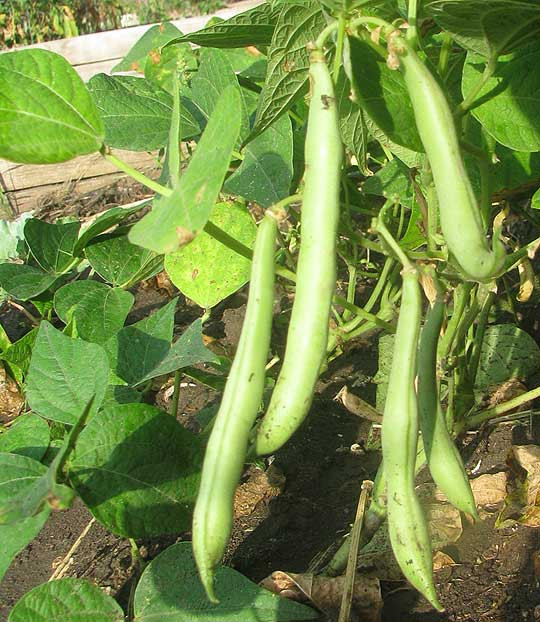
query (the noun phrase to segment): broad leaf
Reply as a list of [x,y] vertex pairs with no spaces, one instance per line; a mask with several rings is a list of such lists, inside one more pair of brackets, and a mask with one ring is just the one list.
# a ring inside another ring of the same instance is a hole
[[94,238],[122,222],[126,219],[151,203],[151,199],[145,199],[133,203],[118,207],[114,207],[103,213],[86,226],[82,226],[79,238],[73,250],[74,255],[78,256],[89,242]]
[[198,486],[202,449],[197,437],[182,427],[173,417],[147,404],[129,404],[108,409],[98,414],[86,427],[80,436],[70,466],[70,478],[82,499],[99,521],[115,534],[126,537],[139,538],[169,533],[179,533],[189,528]]
[[[236,88],[240,93],[238,82],[235,71],[231,63],[229,54],[223,50],[211,49],[204,49],[201,54],[201,60],[199,68],[192,81],[191,88],[193,104],[197,106],[204,119],[209,120],[222,94],[229,88]],[[241,118],[241,130],[235,147],[239,147],[242,140],[246,138],[249,133],[249,113],[246,100],[243,96],[240,100]]]
[[38,329],[34,328],[21,338],[6,349],[0,357],[7,365],[17,382],[21,385],[26,375],[30,362],[33,348]]
[[141,403],[143,397],[142,393],[134,388],[122,385],[108,385],[102,405],[102,410],[108,409],[123,404]]
[[118,288],[112,288],[100,282],[89,280],[67,283],[55,293],[54,302],[55,311],[60,319],[66,324],[74,322],[79,337],[87,341],[103,344],[123,327],[128,314],[134,304],[134,298],[131,293]]
[[202,336],[202,324],[201,320],[195,320],[172,346],[163,360],[159,363],[157,367],[150,372],[143,378],[143,382],[155,377],[171,373],[189,366],[204,362],[215,363],[219,362],[219,358],[207,348],[204,344]]
[[153,51],[147,58],[144,69],[144,75],[147,80],[154,83],[172,95],[174,94],[174,73],[180,78],[180,82],[185,84],[191,78],[192,72],[197,71],[197,57],[195,52],[188,43]]
[[289,622],[315,619],[319,617],[318,612],[292,600],[282,598],[257,585],[232,568],[222,566],[217,568],[215,580],[219,604],[214,605],[209,602],[200,581],[193,557],[191,543],[181,542],[170,547],[163,552],[147,566],[137,586],[134,602],[135,622],[152,622],[156,620],[166,620],[170,622],[207,622],[214,619],[223,622]]
[[518,0],[466,0],[437,0],[426,4],[426,10],[442,28],[449,32],[460,45],[487,58],[509,52],[518,47],[536,40],[540,32],[540,5],[536,1]]
[[225,191],[238,195],[250,201],[254,201],[266,208],[289,195],[293,173],[292,164],[293,146],[292,129],[290,119],[285,116],[280,118],[265,131],[248,144],[244,151],[244,159],[238,169],[228,179],[224,187]]
[[391,199],[395,197],[400,203],[410,208],[412,205],[414,197],[414,192],[410,170],[396,158],[381,168],[375,175],[368,177],[362,185],[362,189],[364,193],[380,196]]
[[74,261],[73,254],[81,223],[75,222],[51,224],[38,219],[33,218],[26,221],[24,229],[25,240],[35,260],[44,271],[52,273],[60,274],[70,268]]
[[64,578],[42,584],[28,592],[15,605],[9,615],[8,622],[51,622],[55,620],[62,620],[66,622],[82,621],[87,622],[123,622],[125,618],[121,608],[112,597],[108,595],[101,589],[89,581],[75,578]]
[[338,104],[340,128],[343,143],[352,153],[356,157],[360,171],[365,175],[369,172],[367,168],[367,145],[369,136],[362,109],[356,103],[351,100],[350,84],[343,69],[341,68],[336,86],[336,99]]
[[194,239],[203,229],[220,192],[236,141],[239,135],[241,118],[240,97],[237,87],[229,87],[221,96],[187,169],[171,196],[157,199],[151,212],[147,215],[132,228],[128,236],[131,242],[159,253],[170,253]]
[[0,542],[2,542],[2,547],[0,547],[0,582],[15,557],[38,535],[46,521],[50,513],[50,509],[46,508],[36,515],[25,519],[13,524],[5,525],[0,525]]
[[12,453],[28,457],[37,461],[41,460],[47,450],[50,440],[50,436],[49,427],[44,419],[33,413],[28,413],[18,417],[10,428],[0,434],[0,452]]
[[[104,74],[98,74],[89,81],[89,89],[103,120],[105,127],[105,142],[112,147],[137,151],[147,151],[157,149],[167,144],[172,112],[172,96],[166,91],[143,78],[128,76],[108,76]],[[189,112],[183,108],[181,115],[181,132],[184,139],[197,135],[200,130],[198,124]]]
[[51,287],[58,277],[57,275],[48,273],[29,265],[23,264],[18,264],[0,263],[0,288],[4,289],[13,298],[23,301],[29,300],[36,297],[44,292]]
[[151,251],[129,242],[127,235],[120,235],[110,234],[99,237],[86,246],[85,251],[86,258],[97,273],[106,281],[117,287],[128,288],[140,281],[152,277],[163,269],[163,257]]
[[234,16],[227,20],[212,24],[196,32],[184,35],[170,41],[167,45],[173,45],[183,42],[189,42],[201,46],[220,48],[236,48],[252,46],[265,46],[270,45],[279,10],[274,9],[269,2]]
[[27,380],[27,397],[29,405],[35,412],[48,419],[69,424],[75,424],[91,398],[95,396],[92,413],[98,409],[103,399],[108,376],[108,364],[105,352],[99,345],[69,338],[53,327],[50,323],[42,321],[35,342]]
[[417,131],[413,109],[403,77],[399,71],[391,70],[373,49],[366,43],[354,37],[349,37],[350,59],[350,71],[353,90],[356,101],[383,132],[394,142],[415,151],[423,151],[423,146]]
[[109,359],[111,371],[116,375],[116,384],[125,383],[132,386],[139,384],[146,375],[156,368],[169,352],[173,335],[175,309],[177,302],[176,298],[147,318],[122,329],[104,345]]
[[[472,113],[482,125],[497,141],[510,148],[519,151],[540,151],[540,126],[538,122],[540,118],[540,51],[536,44],[499,59],[494,75],[488,80],[478,94],[477,103],[472,109]],[[474,89],[484,70],[484,63],[481,57],[469,54],[464,68],[462,85],[464,97]]]
[[283,4],[274,32],[268,56],[268,66],[266,80],[261,96],[254,127],[251,134],[250,139],[261,133],[280,116],[290,109],[295,102],[307,92],[308,86],[309,52],[306,46],[309,42],[314,40],[326,25],[325,19],[318,3],[313,0],[308,0],[302,3]]
[[113,67],[111,73],[120,72],[135,71],[141,73],[143,72],[148,55],[155,50],[159,50],[163,46],[172,40],[178,38],[182,33],[170,22],[157,24],[148,29],[130,50],[123,60]]
[[525,379],[540,369],[540,348],[529,334],[512,324],[500,324],[487,328],[483,339],[475,387],[475,391],[486,391],[488,387],[498,385],[512,378]]
[[[190,245],[177,252],[165,256],[165,268],[171,280],[182,293],[203,308],[210,308],[239,289],[249,280],[251,265],[251,261],[227,247],[204,231]],[[216,204],[211,215],[211,221],[231,237],[249,247],[253,246],[257,228],[249,212],[241,205],[232,202]]]
[[99,151],[103,140],[103,126],[97,110],[84,84],[78,74],[63,57],[49,51],[38,49],[29,49],[0,55],[0,116],[2,120],[0,127],[0,157],[17,162],[39,164],[63,162],[77,156]]

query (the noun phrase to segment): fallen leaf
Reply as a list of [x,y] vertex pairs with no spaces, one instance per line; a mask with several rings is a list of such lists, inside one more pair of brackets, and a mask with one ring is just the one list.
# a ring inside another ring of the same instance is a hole
[[[345,575],[333,578],[320,575],[288,573],[281,571],[276,571],[261,582],[262,586],[279,595],[303,602],[309,601],[323,612],[334,612],[339,610],[346,583]],[[352,600],[352,609],[363,622],[379,622],[382,609],[382,600],[379,579],[358,574],[355,579]]]
[[271,464],[266,471],[257,470],[255,474],[246,482],[240,485],[235,492],[234,503],[234,515],[235,519],[243,516],[249,516],[254,512],[258,505],[263,502],[267,503],[273,498],[277,497],[283,490],[285,483],[285,477],[280,469]]
[[441,551],[436,551],[433,556],[433,570],[436,571],[449,567],[457,565],[455,561],[451,557],[445,553]]
[[506,471],[493,474],[485,474],[470,480],[471,487],[477,507],[494,511],[498,506],[504,502],[506,496],[508,477]]
[[21,413],[24,406],[25,401],[19,390],[16,382],[11,377],[7,375],[5,368],[0,364],[0,423],[5,424],[11,421]]

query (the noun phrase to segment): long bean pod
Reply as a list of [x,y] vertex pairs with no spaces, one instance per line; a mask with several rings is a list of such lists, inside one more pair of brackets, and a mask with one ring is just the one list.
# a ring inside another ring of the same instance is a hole
[[305,148],[305,167],[303,201],[301,216],[301,243],[298,260],[296,293],[291,315],[283,364],[272,395],[268,410],[258,430],[255,442],[255,450],[260,455],[272,453],[281,447],[297,429],[309,411],[315,387],[326,353],[329,317],[336,278],[336,239],[339,216],[339,198],[342,149],[337,106],[332,81],[323,52],[316,50],[310,54],[311,99]]
[[420,426],[428,465],[434,481],[452,504],[461,511],[477,517],[476,506],[467,475],[459,453],[448,431],[445,418],[440,403],[436,371],[437,349],[440,332],[444,318],[445,302],[438,297],[426,315],[426,321],[421,334],[418,358],[418,406]]
[[430,164],[439,204],[439,210],[442,232],[450,251],[465,274],[474,280],[485,281],[496,277],[503,268],[505,261],[505,249],[496,232],[493,241],[493,249],[489,248],[482,220],[482,216],[462,158],[455,123],[447,100],[437,81],[407,41],[399,35],[394,41],[400,56],[400,64],[414,112],[416,124]]
[[389,533],[393,551],[403,573],[410,583],[424,595],[434,607],[441,610],[433,581],[432,552],[426,520],[415,492],[415,467],[418,437],[418,414],[415,387],[417,352],[421,318],[421,296],[416,269],[411,265],[406,265],[402,273],[403,279],[402,300],[395,338],[394,351],[384,412],[382,431],[382,443],[384,466],[387,484],[387,508]]
[[217,602],[213,584],[214,569],[221,559],[228,543],[232,527],[234,494],[240,478],[247,450],[249,435],[261,404],[264,386],[265,370],[270,343],[274,294],[274,253],[277,224],[275,217],[268,212],[259,226],[254,249],[248,302],[237,351],[228,377],[220,407],[207,445],[202,472],[201,482],[193,517],[193,549],[200,576],[209,598],[212,602]]

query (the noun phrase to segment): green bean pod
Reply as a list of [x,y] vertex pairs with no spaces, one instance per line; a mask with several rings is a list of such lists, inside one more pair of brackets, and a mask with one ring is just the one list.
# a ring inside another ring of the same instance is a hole
[[493,251],[489,248],[478,203],[474,194],[461,154],[455,123],[447,100],[437,81],[407,41],[399,37],[400,64],[414,112],[416,124],[430,164],[439,205],[439,211],[442,232],[450,251],[465,274],[473,280],[484,281],[494,278],[504,268],[505,254],[504,246],[495,233],[493,241]]
[[210,600],[218,603],[213,584],[214,569],[221,560],[229,540],[232,527],[234,494],[242,473],[250,432],[255,421],[262,400],[265,378],[265,370],[270,344],[274,295],[274,256],[277,221],[268,211],[258,229],[254,248],[248,302],[238,347],[224,391],[222,401],[211,432],[205,455],[200,486],[194,512],[192,546],[201,579]]
[[404,575],[413,586],[424,595],[435,608],[442,610],[433,582],[432,551],[426,520],[415,491],[415,468],[418,438],[418,415],[415,386],[418,341],[420,332],[421,310],[421,296],[416,269],[410,265],[403,269],[402,302],[396,332],[392,363],[382,425],[382,448],[387,487],[387,507],[389,534],[395,557]]
[[317,49],[310,54],[311,99],[305,148],[305,166],[303,199],[301,217],[301,242],[298,260],[295,298],[291,315],[283,364],[273,392],[267,412],[258,430],[255,442],[255,450],[260,455],[273,453],[289,439],[307,415],[312,401],[314,390],[326,353],[329,319],[336,278],[336,241],[339,212],[340,173],[342,157],[342,147],[337,106],[331,77],[323,53]]
[[418,358],[418,408],[420,425],[428,466],[434,481],[448,499],[456,508],[477,518],[478,516],[468,477],[466,473],[459,453],[448,431],[445,418],[440,404],[436,370],[437,349],[441,327],[444,319],[445,305],[444,300],[436,299],[434,305],[428,310],[424,327],[421,334]]

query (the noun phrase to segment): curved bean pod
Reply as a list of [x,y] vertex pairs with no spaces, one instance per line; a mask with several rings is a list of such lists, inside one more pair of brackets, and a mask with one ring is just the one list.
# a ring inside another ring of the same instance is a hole
[[291,315],[283,364],[273,392],[267,412],[258,430],[255,442],[255,450],[260,455],[273,453],[289,439],[307,415],[312,401],[314,390],[326,352],[329,318],[336,277],[336,239],[339,216],[339,198],[342,149],[337,106],[331,77],[323,53],[317,49],[310,54],[311,99],[305,148],[305,180],[301,218],[301,243],[298,260],[296,293]]
[[221,560],[229,540],[232,527],[234,494],[242,472],[248,444],[248,438],[258,412],[262,399],[271,332],[274,295],[274,254],[277,225],[275,217],[267,212],[258,229],[254,249],[248,302],[237,351],[228,377],[220,407],[207,445],[202,472],[201,482],[193,517],[193,551],[202,582],[209,598],[214,603],[218,603],[213,584],[214,569]]
[[495,232],[493,243],[493,251],[489,248],[482,221],[481,213],[463,162],[454,120],[446,98],[437,81],[407,41],[400,37],[395,47],[400,54],[400,64],[414,112],[416,124],[430,164],[439,203],[439,210],[442,231],[450,251],[464,272],[473,280],[484,281],[494,278],[504,268],[505,254],[504,246]]
[[396,332],[394,350],[382,427],[382,448],[387,487],[387,507],[389,534],[394,554],[403,573],[410,583],[427,598],[434,607],[441,610],[433,580],[431,544],[425,517],[415,492],[415,465],[417,454],[418,430],[418,415],[415,388],[417,353],[421,316],[421,297],[416,268],[407,265],[402,272],[403,279],[402,300]]

